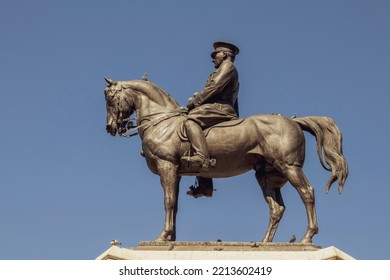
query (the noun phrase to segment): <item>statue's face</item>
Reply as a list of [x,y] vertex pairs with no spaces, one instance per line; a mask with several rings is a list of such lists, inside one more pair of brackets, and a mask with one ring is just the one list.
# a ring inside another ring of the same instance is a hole
[[224,60],[226,56],[223,52],[219,51],[221,52],[216,53],[214,59],[212,60],[216,69],[219,68],[219,67]]

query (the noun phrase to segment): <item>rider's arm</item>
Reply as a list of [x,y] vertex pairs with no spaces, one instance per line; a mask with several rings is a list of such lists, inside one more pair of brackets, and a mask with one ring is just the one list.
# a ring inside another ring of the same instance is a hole
[[234,76],[234,65],[231,63],[222,63],[222,64],[207,82],[204,89],[198,94],[193,97],[195,98],[194,103],[195,107],[198,107],[217,94],[221,92],[224,88]]

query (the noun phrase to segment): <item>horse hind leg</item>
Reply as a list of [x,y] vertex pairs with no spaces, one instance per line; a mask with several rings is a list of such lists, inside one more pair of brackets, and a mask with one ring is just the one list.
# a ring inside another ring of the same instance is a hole
[[280,190],[287,181],[281,174],[276,172],[266,174],[264,171],[258,170],[255,175],[258,182],[262,190],[264,198],[269,206],[270,212],[269,224],[266,232],[262,242],[272,242],[281,219],[285,210],[285,207]]
[[307,214],[308,224],[307,230],[305,234],[299,243],[312,243],[312,239],[314,235],[318,233],[318,224],[316,215],[315,202],[314,190],[313,188],[304,174],[301,167],[288,165],[285,169],[285,174],[288,180],[298,192],[305,206]]

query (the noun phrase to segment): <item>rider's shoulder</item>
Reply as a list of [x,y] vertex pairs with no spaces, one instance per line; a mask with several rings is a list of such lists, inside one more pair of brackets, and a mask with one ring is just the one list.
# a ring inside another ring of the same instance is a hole
[[220,71],[234,71],[236,69],[234,63],[228,60],[225,60],[220,66],[218,69]]

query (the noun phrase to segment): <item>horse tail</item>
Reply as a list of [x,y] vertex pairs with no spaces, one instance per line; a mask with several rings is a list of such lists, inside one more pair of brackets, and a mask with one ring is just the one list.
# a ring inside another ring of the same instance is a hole
[[[299,124],[301,128],[316,137],[317,147],[317,152],[322,166],[327,170],[332,172],[331,176],[326,187],[326,193],[328,193],[332,184],[337,180],[339,184],[338,190],[341,195],[344,185],[348,175],[348,164],[343,155],[342,146],[342,135],[334,120],[328,117],[314,116],[309,117],[295,118],[294,120]],[[323,161],[325,156],[325,162]]]

